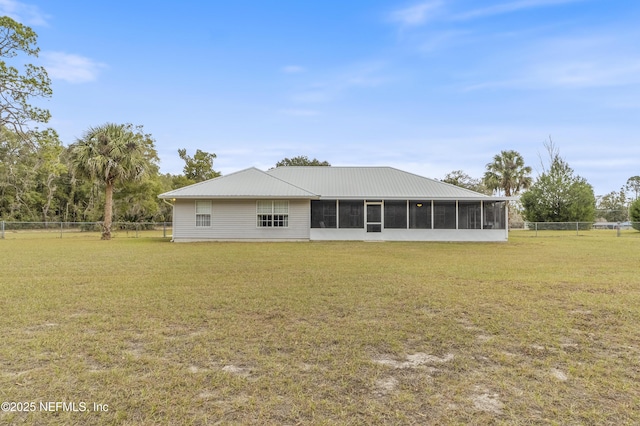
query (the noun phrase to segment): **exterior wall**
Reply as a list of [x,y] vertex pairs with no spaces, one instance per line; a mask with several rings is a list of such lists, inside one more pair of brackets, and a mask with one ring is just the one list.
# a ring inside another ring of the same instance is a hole
[[486,229],[482,230],[474,229],[457,230],[453,229],[383,229],[382,232],[367,232],[363,229],[323,229],[315,228],[310,230],[310,240],[349,240],[372,241],[438,241],[461,242],[503,242],[508,240],[508,230],[504,229]]
[[278,228],[263,228],[257,226],[256,200],[212,199],[212,206],[211,227],[195,227],[195,200],[179,200],[174,201],[173,241],[181,242],[189,241],[224,240],[309,240],[310,222],[310,200],[289,200],[289,210],[288,227]]
[[288,228],[263,228],[257,226],[256,200],[212,199],[211,227],[195,227],[195,200],[176,200],[174,204],[173,241],[179,242],[194,241],[222,241],[226,240],[239,241],[278,241],[339,240],[368,241],[412,241],[503,242],[508,240],[508,229],[382,229],[382,232],[368,232],[364,229],[344,229],[310,228],[310,200],[289,200],[289,211]]

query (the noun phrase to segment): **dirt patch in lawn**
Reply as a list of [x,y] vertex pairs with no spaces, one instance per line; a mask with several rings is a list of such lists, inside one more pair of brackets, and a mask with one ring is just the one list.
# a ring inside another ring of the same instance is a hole
[[425,365],[446,363],[454,358],[454,355],[450,353],[446,354],[442,357],[435,356],[420,352],[406,356],[406,360],[403,361],[399,361],[387,356],[380,356],[373,359],[374,362],[382,365],[386,365],[398,369],[417,368]]

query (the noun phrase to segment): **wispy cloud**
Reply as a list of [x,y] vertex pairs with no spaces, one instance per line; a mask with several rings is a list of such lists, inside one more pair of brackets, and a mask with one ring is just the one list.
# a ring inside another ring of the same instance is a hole
[[417,4],[413,6],[392,12],[390,17],[391,21],[399,23],[404,26],[417,26],[423,24],[433,17],[442,5],[442,1],[438,0],[430,1]]
[[397,10],[390,14],[390,20],[399,24],[403,27],[417,27],[431,21],[447,22],[466,21],[499,15],[518,12],[523,10],[546,7],[557,6],[572,3],[582,2],[587,0],[520,0],[500,3],[485,7],[468,10],[464,11],[452,12],[451,7],[445,8],[442,0],[431,0],[433,1],[422,2],[406,8]]
[[[491,78],[482,81],[482,77],[476,77],[480,81],[466,85],[463,90],[468,91],[507,88],[512,89],[582,89],[631,86],[640,84],[640,50],[632,43],[626,45],[618,34],[608,36],[604,35],[597,37],[557,37],[529,45],[524,53],[513,52],[509,55],[511,59],[509,66],[496,67],[492,62],[487,64],[488,68],[477,70],[479,75],[492,73]],[[637,36],[626,33],[624,39],[634,40]],[[494,69],[500,69],[501,75],[495,75]]]
[[352,66],[347,69],[309,85],[305,88],[296,92],[292,97],[295,102],[308,103],[321,103],[331,101],[339,97],[349,90],[357,88],[371,88],[379,86],[385,82],[386,78],[379,73],[383,65],[379,63],[367,63]]
[[516,1],[498,4],[482,8],[474,9],[451,16],[451,20],[469,20],[482,18],[497,15],[516,12],[523,10],[551,6],[556,6],[564,4],[580,2],[585,0],[519,0],[521,1]]
[[443,31],[435,32],[431,34],[424,36],[424,41],[420,42],[419,46],[419,50],[426,53],[437,51],[445,47],[460,43],[472,37],[472,32],[463,30],[445,30]]
[[298,65],[288,65],[283,67],[282,67],[281,71],[287,74],[293,74],[305,72],[307,70],[303,67]]
[[54,52],[43,52],[41,56],[44,62],[44,66],[51,78],[66,81],[72,83],[83,83],[96,80],[100,70],[107,66],[101,63],[96,62],[89,58],[74,54],[52,51]]
[[286,115],[294,116],[299,117],[311,117],[320,115],[319,111],[304,109],[282,109],[284,110],[280,110],[280,112]]
[[548,67],[535,69],[532,78],[533,81],[545,83],[551,86],[567,88],[610,87],[619,86],[623,86],[631,84],[636,84],[640,82],[640,58],[630,61],[625,58],[616,58],[614,63],[598,61],[569,61],[556,64],[552,67]]
[[13,0],[0,0],[0,15],[7,16],[17,21],[30,26],[47,26],[48,22],[49,16],[45,14],[36,6],[23,3]]
[[[470,24],[497,16],[520,12],[538,8],[550,8],[568,4],[584,2],[590,0],[530,0],[492,1],[491,5],[473,8],[467,5],[461,5],[456,2],[445,2],[441,0],[431,0],[417,3],[412,6],[391,12],[389,21],[397,25],[402,42],[412,45],[419,51],[430,54],[445,50],[456,45],[478,44],[489,36],[494,37],[498,35],[490,31],[484,33],[478,30],[482,26],[474,26]],[[517,35],[527,31],[526,28],[517,30]],[[516,37],[508,36],[512,40]]]

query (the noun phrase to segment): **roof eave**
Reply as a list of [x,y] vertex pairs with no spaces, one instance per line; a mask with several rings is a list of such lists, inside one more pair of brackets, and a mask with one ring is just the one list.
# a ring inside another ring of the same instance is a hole
[[160,194],[157,198],[166,199],[229,199],[319,199],[320,197],[316,195],[203,195],[205,194],[197,195],[182,195]]
[[438,200],[447,201],[457,200],[480,201],[513,201],[518,200],[518,197],[484,196],[481,195],[477,196],[439,196],[417,195],[385,196],[376,195],[362,196],[348,196],[323,195],[318,197],[319,199],[328,200]]

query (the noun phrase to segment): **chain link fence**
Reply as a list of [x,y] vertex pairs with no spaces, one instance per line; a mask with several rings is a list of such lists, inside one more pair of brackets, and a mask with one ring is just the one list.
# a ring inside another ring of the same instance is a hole
[[[640,222],[522,222],[510,224],[510,230],[532,236],[570,236],[605,235],[615,237],[633,237],[640,238]],[[102,222],[22,222],[0,221],[0,239],[37,238],[100,238],[102,231]],[[111,232],[112,238],[172,238],[172,222],[113,222]]]
[[634,236],[640,238],[640,222],[631,222],[627,221],[625,222],[524,222],[519,226],[515,227],[511,227],[511,230],[525,231],[532,236],[552,236],[575,235],[579,236],[594,235],[608,235],[616,237],[627,236]]
[[[100,238],[102,233],[102,222],[20,222],[0,221],[0,239],[35,238]],[[171,222],[113,222],[111,230],[111,238],[171,238],[172,234]]]

